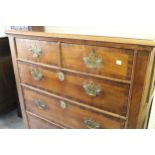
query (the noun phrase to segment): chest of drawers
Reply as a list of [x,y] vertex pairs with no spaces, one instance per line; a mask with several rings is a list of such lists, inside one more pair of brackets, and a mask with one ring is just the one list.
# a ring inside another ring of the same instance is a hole
[[154,41],[148,40],[142,40],[119,38],[103,37],[61,34],[55,34],[40,32],[32,32],[6,31],[9,38],[16,80],[24,122],[27,128],[91,128],[95,129],[118,128],[147,128],[149,114],[153,96],[154,84]]

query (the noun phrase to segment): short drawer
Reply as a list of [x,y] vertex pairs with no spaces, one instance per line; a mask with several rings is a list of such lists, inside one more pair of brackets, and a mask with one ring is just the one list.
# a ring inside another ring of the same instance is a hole
[[28,114],[27,115],[27,116],[29,124],[30,129],[60,129],[62,128],[53,124],[43,120],[35,116]]
[[104,47],[93,46],[83,45],[69,44],[63,43],[61,44],[62,58],[62,66],[65,68],[79,71],[98,75],[127,80],[130,80],[131,76],[133,60],[133,51],[131,50],[120,49]]
[[58,43],[54,42],[41,41],[37,40],[24,39],[16,38],[17,56],[18,58],[36,62],[50,65],[54,65],[57,66],[58,64],[58,54],[59,48]]
[[25,63],[19,63],[19,69],[21,80],[22,83],[30,85],[34,87],[48,91],[55,94],[76,100],[80,102],[84,102],[84,104],[86,104],[105,110],[125,116],[126,116],[128,97],[129,91],[129,87],[130,85],[106,80],[102,79],[94,78],[88,76],[84,76],[71,73],[67,72],[62,72],[58,70],[45,68],[34,65],[30,65]]
[[63,125],[67,128],[95,128],[93,129],[102,128],[124,128],[124,120],[119,119],[121,118],[116,118],[112,116],[108,116],[98,112],[86,108],[78,105],[67,102],[64,101],[59,99],[47,96],[44,95],[27,89],[23,89],[26,107],[26,110],[37,115],[45,118],[53,122],[57,122],[59,124]]

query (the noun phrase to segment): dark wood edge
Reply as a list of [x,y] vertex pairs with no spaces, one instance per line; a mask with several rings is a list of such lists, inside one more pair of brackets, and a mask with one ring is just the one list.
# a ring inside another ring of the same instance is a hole
[[[145,91],[147,95],[147,93],[145,88],[146,82],[145,82],[147,78],[145,77],[149,76],[147,74],[147,70],[148,70],[150,54],[152,50],[151,49],[150,53],[144,52],[139,52],[138,50],[137,55],[136,63],[135,67],[136,69],[135,71],[141,67],[144,68],[139,71],[140,72],[135,72],[134,75],[133,83],[134,83],[132,90],[132,92],[130,104],[130,109],[129,113],[128,118],[127,128],[133,129],[134,128],[144,128],[141,126],[140,125],[143,120],[141,116],[140,116],[144,101],[143,103],[142,99],[144,94],[144,90]],[[147,61],[143,61],[144,58]],[[144,72],[144,77],[143,75]],[[139,66],[140,65],[142,66]]]
[[[150,54],[147,67],[145,80],[144,83],[143,92],[141,101],[141,105],[138,118],[137,128],[142,128],[142,125],[141,118],[145,117],[143,116],[144,114],[143,110],[145,107],[145,112],[146,110],[145,114],[149,115],[150,105],[151,105],[150,100],[151,83],[151,78],[152,78],[154,62],[155,51],[154,48]],[[147,128],[148,120],[147,118],[149,117],[147,115],[145,121],[146,121],[143,128]]]
[[151,74],[151,78],[149,88],[149,92],[148,93],[149,95],[147,97],[147,101],[149,101],[149,100],[152,95],[154,91],[155,86],[154,88],[155,76],[155,49],[154,47],[152,51],[153,51],[152,57],[151,55],[152,59],[152,65],[153,63]]
[[102,114],[108,116],[112,116],[112,117],[124,120],[126,120],[126,117],[125,116],[121,116],[121,115],[110,112],[94,107],[84,104],[78,102],[71,99],[66,98],[61,96],[59,96],[55,94],[53,94],[44,90],[42,90],[38,88],[36,88],[32,86],[26,85],[28,84],[21,83],[22,88],[23,87],[39,93],[46,95],[50,97],[53,97],[58,99],[63,100],[70,103],[83,107],[84,107]]
[[148,102],[150,97],[152,94],[152,90],[153,92],[154,86],[152,89],[152,84],[154,80],[154,78],[153,80],[154,76],[153,73],[154,75],[155,63],[155,48],[153,48],[153,50],[151,51],[153,51],[151,56],[152,58],[151,62],[152,64],[151,68],[152,66],[151,70],[150,79],[150,81],[148,94],[147,99]]
[[130,107],[131,98],[132,94],[133,85],[135,70],[136,64],[137,54],[137,50],[135,50],[134,53],[133,63],[132,68],[131,81],[129,92],[128,100],[127,111],[127,120],[125,126],[125,128],[127,128],[129,115]]
[[16,50],[16,46],[15,42],[14,37],[11,37],[10,35],[9,39],[11,51],[12,58],[14,70],[16,82],[17,89],[20,103],[22,114],[24,123],[26,128],[29,128],[29,126],[25,110],[24,101],[22,89],[20,85],[20,80],[21,82],[19,74],[18,69],[16,58],[16,52],[17,54]]
[[62,68],[62,64],[61,57],[62,59],[61,52],[61,43],[59,41],[58,43],[59,48],[58,53],[58,64],[60,68]]

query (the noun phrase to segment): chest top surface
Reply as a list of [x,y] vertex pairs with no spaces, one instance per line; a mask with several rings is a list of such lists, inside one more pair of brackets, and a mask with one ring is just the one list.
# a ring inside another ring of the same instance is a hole
[[74,34],[68,34],[56,33],[42,32],[26,31],[21,31],[11,30],[7,30],[5,33],[8,35],[17,35],[17,36],[21,35],[26,37],[30,36],[41,37],[49,38],[49,37],[53,38],[66,39],[71,39],[82,40],[95,41],[111,43],[125,44],[134,45],[151,46],[155,46],[155,40],[143,39],[124,38],[116,37],[99,36],[84,35]]

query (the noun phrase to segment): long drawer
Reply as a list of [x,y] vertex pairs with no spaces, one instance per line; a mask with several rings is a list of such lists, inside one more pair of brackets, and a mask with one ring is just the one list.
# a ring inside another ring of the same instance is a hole
[[58,64],[59,46],[57,42],[53,42],[43,41],[36,40],[24,39],[16,38],[17,56],[18,58],[27,60],[41,63],[45,64],[58,66]]
[[70,103],[56,98],[47,96],[39,93],[34,92],[36,91],[29,90],[24,88],[23,91],[25,101],[26,109],[27,111],[35,114],[36,115],[40,116],[53,122],[57,122],[59,124],[63,125],[68,128],[92,128],[96,129],[99,128],[124,128],[124,123],[125,121],[119,118],[117,118],[100,113],[93,110],[88,109],[79,105]]
[[131,76],[133,60],[133,51],[131,50],[120,49],[104,47],[92,46],[87,45],[83,45],[69,44],[63,43],[61,44],[62,58],[62,67],[70,69],[98,75],[111,77],[113,78],[117,78],[121,79],[130,80]]
[[129,89],[129,85],[127,84],[119,83],[101,79],[89,77],[90,76],[83,76],[67,72],[63,72],[63,73],[58,70],[45,68],[30,64],[24,63],[19,63],[19,70],[20,74],[21,82],[50,92],[58,94],[58,95],[73,99],[88,105],[92,106],[115,113],[125,116],[126,115],[128,98]]

